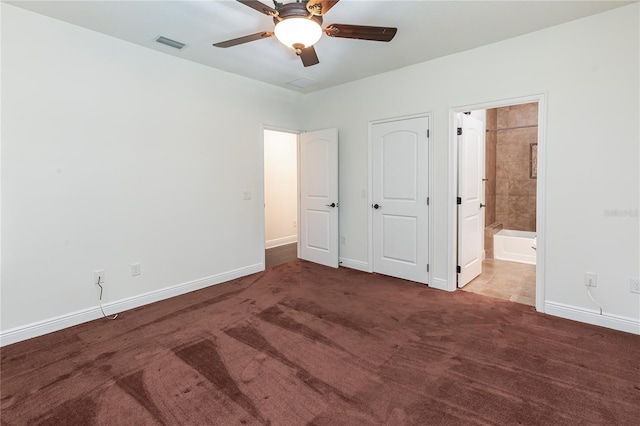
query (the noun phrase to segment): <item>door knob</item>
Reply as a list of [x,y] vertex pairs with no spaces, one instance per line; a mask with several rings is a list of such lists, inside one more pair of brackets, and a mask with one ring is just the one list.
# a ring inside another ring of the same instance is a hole
[[484,204],[480,203],[480,208],[482,208],[486,207],[486,204]]
[[372,206],[374,209],[378,209],[381,208],[381,205],[380,205],[376,203],[377,204],[372,204]]
[[330,203],[332,204],[328,204],[325,206],[335,208],[337,206],[336,203]]

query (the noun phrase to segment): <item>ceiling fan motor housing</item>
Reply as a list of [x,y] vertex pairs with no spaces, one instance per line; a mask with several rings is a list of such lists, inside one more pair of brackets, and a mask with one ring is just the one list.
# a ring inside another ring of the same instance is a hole
[[294,3],[283,4],[282,6],[277,9],[278,15],[274,16],[274,23],[276,24],[283,20],[290,18],[306,18],[316,22],[317,24],[321,26],[323,22],[322,16],[310,14],[306,7],[303,3],[294,2]]

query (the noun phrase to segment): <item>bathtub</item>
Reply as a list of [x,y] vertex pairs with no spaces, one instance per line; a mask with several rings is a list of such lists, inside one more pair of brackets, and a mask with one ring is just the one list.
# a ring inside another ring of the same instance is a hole
[[536,264],[536,250],[532,247],[535,247],[535,232],[502,229],[494,235],[494,259],[503,260],[531,264]]

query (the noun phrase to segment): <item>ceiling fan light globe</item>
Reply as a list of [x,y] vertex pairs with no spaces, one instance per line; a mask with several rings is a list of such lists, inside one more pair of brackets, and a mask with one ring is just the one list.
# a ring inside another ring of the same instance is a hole
[[274,32],[277,39],[286,46],[293,48],[294,45],[302,45],[305,47],[313,46],[320,38],[322,34],[322,29],[318,23],[309,19],[296,17],[282,20],[275,27]]

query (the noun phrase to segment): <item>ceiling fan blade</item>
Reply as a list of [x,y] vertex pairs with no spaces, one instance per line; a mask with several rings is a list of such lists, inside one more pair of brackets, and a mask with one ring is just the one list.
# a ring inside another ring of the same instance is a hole
[[279,14],[276,10],[266,5],[259,1],[253,0],[236,0],[239,2],[260,12],[265,14],[269,16],[273,16]]
[[304,67],[307,67],[318,64],[319,62],[317,55],[313,46],[311,46],[306,48],[300,49],[298,53],[303,63]]
[[329,11],[339,0],[309,0],[306,7],[309,12],[313,15],[319,16],[323,15]]
[[397,32],[397,28],[387,27],[365,26],[341,24],[330,24],[324,31],[328,36],[332,37],[356,39],[364,40],[381,41],[389,42],[393,39]]
[[265,38],[273,37],[274,33],[272,32],[261,32],[241,37],[225,41],[213,44],[213,46],[222,48],[226,48]]

